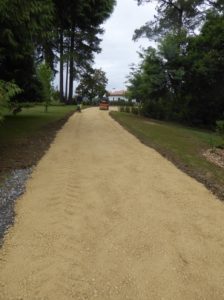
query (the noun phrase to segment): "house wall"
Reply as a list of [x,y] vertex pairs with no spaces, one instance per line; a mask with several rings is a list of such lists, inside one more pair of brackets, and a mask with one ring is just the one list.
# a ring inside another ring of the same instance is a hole
[[128,99],[126,97],[122,96],[109,96],[109,101],[113,102],[111,101],[117,101],[121,100],[128,101]]

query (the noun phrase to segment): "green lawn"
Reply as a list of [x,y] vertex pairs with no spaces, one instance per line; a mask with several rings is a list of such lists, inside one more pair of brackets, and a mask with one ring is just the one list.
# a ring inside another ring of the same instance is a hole
[[20,113],[15,116],[11,114],[6,114],[4,121],[0,125],[0,143],[5,142],[11,142],[15,141],[20,138],[23,137],[35,134],[36,132],[41,131],[43,127],[60,119],[64,117],[68,113],[75,110],[75,106],[71,105],[67,106],[49,106],[47,114],[44,110],[44,106],[39,105],[34,107],[28,108],[24,108],[21,113]]
[[186,127],[171,123],[152,120],[136,116],[135,115],[121,112],[111,112],[111,116],[132,133],[136,136],[144,143],[149,146],[154,148],[159,152],[166,156],[175,163],[182,169],[187,170],[192,175],[198,178],[203,177],[204,181],[209,180],[212,184],[216,183],[224,188],[224,169],[217,166],[205,159],[202,154],[204,150],[222,144],[222,139],[215,133]]

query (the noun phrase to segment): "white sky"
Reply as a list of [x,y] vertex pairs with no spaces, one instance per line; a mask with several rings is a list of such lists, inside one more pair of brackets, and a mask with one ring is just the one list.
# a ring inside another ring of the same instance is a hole
[[119,90],[125,89],[125,85],[126,77],[129,73],[131,63],[139,63],[139,57],[137,53],[141,46],[147,48],[151,43],[145,39],[141,39],[137,42],[132,41],[132,37],[135,29],[140,27],[148,21],[153,19],[153,15],[155,14],[154,5],[149,3],[139,6],[135,0],[117,0],[117,4],[111,17],[108,19],[104,25],[105,31],[104,35],[102,36],[103,40],[101,44],[102,52],[96,56],[95,63],[95,68],[100,68],[105,71],[108,79],[109,80],[107,88],[110,91],[114,89]]

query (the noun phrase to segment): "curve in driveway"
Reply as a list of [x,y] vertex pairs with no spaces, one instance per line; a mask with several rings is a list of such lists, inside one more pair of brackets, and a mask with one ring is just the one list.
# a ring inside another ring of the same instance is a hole
[[6,236],[4,245],[0,252],[0,300],[16,299],[31,300],[54,299],[97,299],[102,300],[147,299],[224,299],[224,206],[208,191],[200,184],[183,173],[153,150],[145,146],[109,117],[108,113],[94,108],[86,110],[81,114],[75,114],[58,134],[50,149],[39,163],[28,183],[26,194],[19,201],[16,208],[17,215],[15,225]]

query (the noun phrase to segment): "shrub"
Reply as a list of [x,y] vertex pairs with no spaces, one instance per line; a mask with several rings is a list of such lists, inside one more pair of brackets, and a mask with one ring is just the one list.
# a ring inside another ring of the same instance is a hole
[[10,100],[18,94],[22,92],[22,91],[15,83],[11,82],[0,81],[0,122],[3,118],[4,112],[10,108]]
[[116,101],[115,100],[111,101],[110,100],[110,105],[113,106],[124,106],[126,103],[126,101],[121,99]]
[[48,107],[51,101],[52,95],[52,90],[53,92],[52,85],[53,75],[52,71],[48,65],[44,63],[43,63],[39,65],[37,71],[38,78],[42,85],[42,97],[45,103],[45,109],[46,113],[48,111]]
[[125,112],[127,113],[131,113],[129,112],[131,111],[129,106],[126,106],[125,108]]
[[224,120],[218,120],[220,121],[216,121],[216,130],[224,140]]
[[51,104],[58,105],[56,104],[60,104],[60,92],[56,90],[53,90],[52,88],[52,100]]
[[132,107],[132,113],[136,115],[139,115],[139,108],[137,107]]
[[12,103],[11,101],[9,107],[10,111],[14,114],[12,115],[17,115],[18,113],[22,111],[23,107],[24,108],[28,109],[34,107],[35,105],[35,103],[29,102],[21,102],[13,101]]

